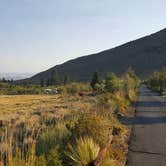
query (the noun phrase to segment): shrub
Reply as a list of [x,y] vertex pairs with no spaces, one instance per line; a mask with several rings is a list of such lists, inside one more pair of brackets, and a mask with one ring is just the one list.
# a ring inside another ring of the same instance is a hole
[[46,166],[47,164],[47,163],[46,159],[44,155],[40,155],[42,156],[37,157],[35,164],[35,166]]
[[68,84],[64,86],[61,86],[58,88],[61,93],[65,94],[66,93],[70,95],[75,95],[79,93],[80,92],[87,92],[91,91],[90,85],[88,84],[78,83],[74,82],[69,84]]
[[72,130],[72,142],[74,142],[76,138],[89,136],[95,140],[100,146],[103,146],[107,140],[108,138],[108,134],[110,130],[111,126],[112,125],[108,119],[98,115],[90,114],[86,114],[82,116],[78,119],[78,121],[75,126]]
[[107,75],[105,83],[105,90],[109,92],[114,93],[118,91],[122,88],[122,80],[117,77],[114,73],[111,73]]
[[46,164],[47,162],[46,166],[62,166],[62,160],[61,162],[59,154],[56,149],[51,149],[53,150],[50,150],[48,154],[46,156]]
[[151,87],[151,89],[159,92],[162,93],[166,91],[166,69],[163,69],[163,70],[156,72],[155,71],[149,79],[148,78],[147,84],[150,89]]
[[135,74],[133,70],[131,69],[129,69],[124,76],[124,84],[123,82],[124,86],[123,85],[124,89],[124,93],[126,94],[127,99],[128,99],[132,102],[136,100],[136,97],[137,89],[140,83],[140,81],[136,75]]
[[94,140],[90,137],[86,137],[82,138],[81,136],[81,138],[76,140],[76,145],[73,146],[69,144],[68,147],[69,150],[66,153],[66,154],[73,162],[74,163],[79,166],[86,166],[90,164],[91,162],[95,160],[99,152],[100,148],[98,144],[96,144]]
[[105,89],[105,84],[103,83],[99,83],[95,84],[94,90],[99,94],[104,93]]
[[117,108],[116,112],[117,111],[121,113],[125,113],[130,103],[125,97],[124,99],[124,95],[123,97],[120,93],[114,93],[116,94],[112,95],[112,99],[115,101]]
[[79,91],[78,85],[75,83],[71,83],[71,84],[66,86],[66,90],[68,94],[74,95],[78,93]]
[[36,158],[35,166],[62,166],[62,162],[60,158],[59,154],[56,148],[52,149],[47,153],[48,154],[42,155]]
[[100,83],[98,72],[95,72],[93,75],[91,82],[91,86],[94,91],[95,89],[96,84],[98,84]]
[[39,139],[38,142],[37,150],[37,154],[40,155],[44,154],[47,155],[52,148],[53,150],[56,146],[60,146],[63,145],[64,142],[62,142],[70,136],[70,131],[66,128],[66,124],[62,122],[58,123],[53,127],[47,127],[47,129],[41,134]]
[[116,102],[115,101],[114,99],[113,101],[112,94],[108,93],[104,93],[104,94],[98,96],[97,99],[97,104],[98,108],[103,110],[106,109],[107,109],[108,112],[109,110],[113,112],[114,111],[116,110],[117,106]]

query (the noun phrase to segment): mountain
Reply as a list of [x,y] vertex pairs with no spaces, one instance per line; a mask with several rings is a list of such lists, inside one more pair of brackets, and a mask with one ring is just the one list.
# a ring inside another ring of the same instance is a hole
[[119,75],[123,74],[131,66],[141,78],[145,78],[150,75],[154,71],[160,69],[166,66],[166,29],[163,30],[148,36],[129,42],[118,47],[114,48],[98,53],[82,57],[68,61],[65,63],[56,66],[46,71],[40,73],[28,79],[22,80],[20,81],[35,83],[39,83],[41,79],[48,80],[51,76],[54,70],[56,70],[61,78],[62,79],[65,75],[69,75],[73,80],[82,81],[86,81],[91,79],[92,74],[96,71],[100,72],[101,77],[105,77],[108,72],[114,72]]

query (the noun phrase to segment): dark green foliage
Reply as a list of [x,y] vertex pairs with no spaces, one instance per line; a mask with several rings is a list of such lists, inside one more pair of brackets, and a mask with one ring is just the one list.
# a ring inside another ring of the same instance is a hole
[[43,89],[39,86],[35,85],[16,85],[9,83],[0,83],[0,95],[19,95],[34,94],[41,94],[43,93]]
[[2,78],[1,82],[6,83],[8,81],[4,78]]
[[69,83],[70,83],[70,77],[69,76],[65,74],[63,81],[64,86],[65,85]]
[[41,87],[44,87],[44,79],[41,79],[40,84]]
[[49,153],[50,149],[55,148],[56,146],[56,140],[54,139],[56,135],[55,130],[53,128],[49,128],[49,130],[47,130],[43,133],[41,135],[38,141],[38,142],[37,146],[38,145],[36,150],[38,155],[40,155],[45,154],[45,155]]
[[66,146],[66,144],[69,138],[71,133],[70,132],[67,128],[66,125],[67,121],[66,123],[65,119],[60,122],[57,122],[56,125],[52,126],[53,127],[48,126],[46,130],[41,134],[39,139],[37,143],[37,147],[36,150],[37,156],[44,156],[46,161],[46,166],[61,166],[62,164],[62,160],[65,160],[64,154],[63,153]]
[[50,79],[47,79],[46,85],[47,87],[51,85],[51,83]]
[[60,84],[60,80],[59,75],[57,70],[56,69],[51,72],[50,85],[59,85]]
[[98,72],[95,72],[92,78],[91,82],[91,86],[94,91],[95,89],[96,84],[98,84],[100,83]]
[[149,88],[150,87],[152,89],[161,93],[164,93],[166,90],[166,69],[163,69],[163,70],[156,72],[154,72],[150,78],[146,82]]
[[0,83],[13,83],[13,79],[9,80],[8,80],[4,78],[0,78]]
[[37,156],[36,164],[34,165],[39,166],[62,166],[62,162],[60,158],[59,154],[56,148],[52,148],[54,149],[49,150],[47,154],[39,156],[38,158]]

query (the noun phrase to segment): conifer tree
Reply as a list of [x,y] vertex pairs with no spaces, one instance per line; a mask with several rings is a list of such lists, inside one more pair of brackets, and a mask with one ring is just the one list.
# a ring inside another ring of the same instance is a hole
[[51,85],[50,83],[50,79],[47,79],[46,85],[47,87]]
[[100,83],[98,72],[95,72],[93,75],[91,82],[91,86],[94,91],[95,89],[95,85]]
[[57,85],[61,82],[60,81],[57,69],[56,69],[52,71],[51,76],[50,84],[53,85]]
[[70,81],[70,79],[68,75],[66,73],[64,76],[64,80],[63,81],[64,85],[68,84]]
[[44,80],[42,78],[40,81],[40,86],[43,87],[44,87]]

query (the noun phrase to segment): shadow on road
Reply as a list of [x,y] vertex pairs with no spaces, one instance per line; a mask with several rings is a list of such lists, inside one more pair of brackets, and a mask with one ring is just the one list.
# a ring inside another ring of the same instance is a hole
[[152,92],[151,90],[144,88],[143,87],[143,92],[142,90],[139,94],[139,96],[146,96],[144,97],[148,96],[146,97],[151,96],[160,96],[160,93],[156,92]]
[[[136,104],[137,109],[139,109],[138,113],[141,113],[142,111],[142,116],[130,117],[124,117],[119,115],[118,118],[120,122],[126,125],[144,125],[157,124],[161,124],[166,123],[166,114],[163,116],[162,114],[160,115],[157,113],[166,113],[166,102],[163,98],[154,98],[154,96],[160,96],[159,93],[153,92],[152,92],[144,86],[142,86],[139,94],[140,98],[143,101],[137,101]],[[145,113],[149,113],[149,115],[152,115],[152,113],[155,113],[159,115],[157,116],[145,116],[148,115],[148,114]],[[148,101],[145,100],[149,99],[148,100]],[[159,109],[162,108],[164,109]],[[149,110],[148,108],[149,106]],[[151,96],[153,97],[150,97]]]
[[146,97],[151,96],[160,96],[160,94],[158,93],[153,93],[153,95],[150,93],[140,93],[139,96],[144,96],[144,97],[148,96]]
[[155,124],[159,124],[166,123],[166,117],[125,117],[119,116],[118,118],[121,123],[125,125],[146,125]]
[[166,107],[166,102],[164,101],[138,101],[137,103],[136,101],[136,106],[143,107]]

